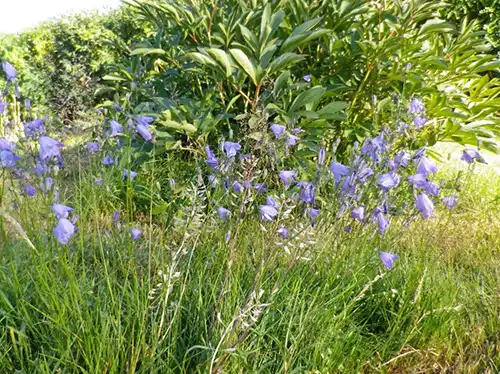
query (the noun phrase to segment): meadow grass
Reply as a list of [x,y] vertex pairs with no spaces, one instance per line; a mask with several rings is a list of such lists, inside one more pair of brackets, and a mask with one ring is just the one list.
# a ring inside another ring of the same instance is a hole
[[[92,166],[82,164],[72,173],[63,198],[79,215],[77,224],[80,229],[70,246],[60,246],[50,233],[56,219],[50,213],[50,196],[19,200],[19,217],[3,216],[0,269],[0,373],[308,373],[495,373],[500,371],[500,221],[500,177],[496,175],[473,175],[465,186],[458,207],[450,214],[442,209],[434,220],[419,220],[408,226],[394,224],[383,238],[361,231],[351,235],[335,224],[300,230],[293,254],[288,256],[256,220],[245,221],[239,228],[215,224],[200,213],[207,206],[194,186],[192,204],[182,219],[153,215],[152,208],[141,213],[139,221],[133,221],[136,209],[127,189],[124,197],[110,187],[94,186]],[[391,272],[382,267],[378,254],[381,249],[400,254]],[[164,176],[155,166],[144,183],[153,188]],[[134,226],[145,229],[141,240],[131,241],[129,230]],[[111,221],[114,209],[123,209],[121,223]],[[149,188],[140,192],[147,201]],[[229,229],[233,231],[229,241],[225,236]]]

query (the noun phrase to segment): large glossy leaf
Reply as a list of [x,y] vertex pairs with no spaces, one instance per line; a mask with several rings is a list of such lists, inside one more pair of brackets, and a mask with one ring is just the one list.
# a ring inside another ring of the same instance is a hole
[[293,102],[288,111],[289,115],[292,115],[300,109],[310,104],[313,104],[319,101],[326,90],[326,88],[319,86],[315,86],[299,94]]
[[231,76],[232,72],[232,68],[230,59],[226,52],[220,49],[216,48],[211,48],[206,50],[207,53],[211,55],[217,62],[225,72],[226,76],[227,77]]
[[237,64],[250,78],[255,85],[259,84],[258,83],[257,76],[257,69],[255,65],[243,51],[239,49],[231,49],[230,52]]
[[138,49],[134,49],[130,54],[131,56],[140,55],[144,56],[152,54],[163,55],[167,52],[162,49],[158,48],[136,48]]
[[304,56],[294,53],[284,53],[277,58],[271,62],[268,68],[269,74],[273,74],[281,71],[288,68],[297,63],[304,60]]

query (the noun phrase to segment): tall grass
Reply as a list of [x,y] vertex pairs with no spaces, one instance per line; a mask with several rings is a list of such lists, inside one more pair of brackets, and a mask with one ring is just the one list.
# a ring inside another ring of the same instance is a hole
[[[258,221],[248,220],[238,228],[211,222],[200,184],[191,183],[192,203],[182,211],[153,215],[152,205],[157,184],[182,165],[171,165],[169,170],[152,162],[147,178],[139,181],[140,189],[127,185],[125,200],[107,179],[117,175],[105,175],[105,186],[94,185],[97,165],[85,164],[79,156],[74,173],[62,178],[61,200],[76,209],[79,231],[70,246],[59,246],[50,231],[56,221],[49,212],[51,196],[17,199],[20,219],[4,215],[0,265],[0,373],[148,373],[267,372],[271,373],[328,372],[447,372],[451,373],[498,372],[500,368],[500,298],[499,255],[500,241],[499,176],[473,176],[455,213],[441,211],[435,220],[418,221],[407,227],[394,225],[386,236],[350,235],[337,225],[301,229],[291,256]],[[400,254],[393,271],[386,271],[377,255],[381,249]],[[150,209],[139,213],[133,195],[151,199]],[[132,241],[129,230],[135,226],[145,230],[141,240]],[[115,209],[122,209],[121,223],[111,221]]]

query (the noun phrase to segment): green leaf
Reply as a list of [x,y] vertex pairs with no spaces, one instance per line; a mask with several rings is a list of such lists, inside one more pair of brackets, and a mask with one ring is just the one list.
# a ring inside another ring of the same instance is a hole
[[212,58],[202,53],[196,52],[190,52],[192,53],[188,53],[184,56],[190,58],[204,65],[206,65],[217,66],[217,62]]
[[448,32],[455,31],[456,28],[454,24],[452,23],[447,22],[440,19],[431,19],[426,22],[422,26],[420,30],[420,35],[421,35],[432,32]]
[[283,71],[276,80],[274,85],[273,92],[273,97],[278,98],[281,92],[287,83],[290,77],[290,71]]
[[321,117],[325,117],[328,118],[333,115],[349,107],[349,104],[345,102],[339,101],[334,101],[324,106],[320,111],[319,109],[318,113]]
[[260,33],[259,40],[261,44],[262,45],[265,41],[271,28],[270,22],[271,18],[271,4],[267,3],[262,14],[260,29]]
[[190,134],[195,133],[197,129],[194,125],[187,123],[181,123],[171,120],[164,120],[158,122],[163,125],[167,128],[175,130],[179,132],[184,132],[188,134]]
[[130,53],[131,56],[140,55],[144,56],[152,54],[159,54],[161,55],[166,54],[166,51],[162,50],[164,49],[156,48],[137,48]]
[[220,49],[216,48],[211,48],[206,50],[207,53],[211,55],[219,64],[224,71],[225,71],[226,77],[230,77],[232,73],[232,68],[231,63],[229,57],[226,52]]
[[231,49],[230,52],[232,56],[240,68],[244,70],[245,72],[250,78],[255,85],[258,85],[257,76],[257,70],[255,66],[248,57],[242,50],[238,49]]
[[315,86],[305,91],[298,95],[292,104],[288,111],[289,115],[293,114],[303,107],[309,104],[312,104],[318,101],[326,91],[326,88],[319,86]]
[[273,61],[271,63],[268,68],[269,74],[272,74],[283,70],[288,68],[293,65],[305,59],[305,57],[301,55],[294,53],[284,53],[277,58]]
[[296,35],[292,35],[288,37],[282,45],[280,49],[280,54],[285,52],[294,50],[302,45],[307,43],[322,36],[331,32],[330,30],[324,29],[319,29],[317,30]]

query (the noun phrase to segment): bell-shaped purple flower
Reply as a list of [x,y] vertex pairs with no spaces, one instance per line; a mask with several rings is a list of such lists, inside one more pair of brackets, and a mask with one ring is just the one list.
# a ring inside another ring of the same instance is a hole
[[400,183],[400,176],[396,173],[391,171],[391,172],[380,175],[378,179],[378,183],[380,187],[383,191],[387,191],[396,186]]
[[73,211],[73,208],[66,206],[62,204],[57,204],[57,203],[52,205],[52,210],[55,214],[58,220],[59,219],[64,218],[68,218],[69,214],[69,213]]
[[27,111],[31,111],[31,100],[28,98],[24,100],[25,107]]
[[266,205],[272,206],[273,207],[278,210],[280,208],[280,204],[274,197],[270,196],[268,196],[266,200]]
[[487,164],[486,163],[484,159],[477,150],[468,148],[470,149],[465,149],[462,156],[461,155],[461,160],[462,160],[469,164],[473,163],[474,161],[475,160],[479,162]]
[[87,142],[86,144],[87,148],[90,153],[95,153],[99,152],[99,144],[95,142]]
[[283,226],[279,228],[275,231],[281,236],[282,239],[286,239],[289,235],[289,229],[287,227],[283,227]]
[[217,210],[217,214],[218,212],[219,217],[225,221],[228,221],[232,214],[228,209],[222,207],[218,207]]
[[146,127],[150,125],[154,120],[154,118],[149,116],[136,116],[135,119],[137,125],[141,125]]
[[34,137],[39,136],[45,133],[44,122],[40,119],[36,119],[32,121],[24,124],[24,132],[27,137]]
[[361,222],[363,222],[365,218],[365,208],[364,206],[360,206],[355,208],[354,208],[351,213],[351,217]]
[[35,167],[34,168],[34,173],[39,177],[41,177],[45,175],[46,174],[48,174],[49,170],[48,166],[43,163],[37,162]]
[[121,133],[123,133],[124,130],[122,125],[120,124],[115,120],[111,120],[110,123],[111,129],[109,135],[114,137]]
[[123,169],[122,174],[122,180],[124,180],[128,177],[130,176],[130,180],[132,180],[137,176],[137,172],[129,170]]
[[379,227],[379,231],[380,235],[384,235],[390,225],[390,222],[385,216],[382,212],[378,212],[375,217],[378,225]]
[[4,138],[0,138],[0,151],[14,151],[16,144],[13,142],[9,141],[9,140]]
[[434,205],[433,203],[428,196],[424,193],[417,195],[416,201],[416,205],[417,209],[421,212],[424,219],[426,219],[434,216],[433,211],[434,213]]
[[16,166],[16,162],[21,158],[19,156],[9,151],[0,151],[0,160],[3,168],[13,168]]
[[2,64],[2,68],[5,74],[5,75],[7,82],[14,82],[16,81],[17,73],[16,69],[8,62],[6,61],[5,60]]
[[359,172],[358,179],[360,182],[360,183],[364,184],[365,183],[367,178],[374,174],[374,172],[371,168],[367,167],[365,167]]
[[393,267],[394,263],[398,258],[398,256],[399,255],[386,252],[380,252],[380,258],[384,266],[389,270],[391,270]]
[[65,146],[62,143],[47,136],[42,136],[39,138],[40,152],[40,159],[43,161],[50,159],[54,157],[60,157],[60,149]]
[[438,169],[437,168],[436,164],[430,159],[426,157],[422,157],[419,161],[417,169],[417,173],[422,174],[427,176],[428,175],[432,173],[436,173]]
[[279,172],[279,177],[284,184],[287,189],[295,182],[295,178],[297,174],[297,172],[296,171],[288,170],[284,170]]
[[113,214],[112,218],[113,222],[118,222],[120,218],[121,212],[120,210],[116,210]]
[[452,210],[458,204],[456,196],[445,196],[447,197],[443,197],[442,200],[443,204],[450,210]]
[[238,143],[225,141],[223,144],[223,147],[227,157],[230,158],[235,157],[237,153],[237,152],[241,150],[241,145]]
[[394,161],[397,167],[406,167],[408,166],[411,159],[411,155],[409,153],[402,151],[401,151],[395,154]]
[[104,165],[112,165],[114,164],[114,160],[113,159],[110,155],[107,155],[103,158],[102,163]]
[[427,181],[424,186],[424,189],[427,194],[434,196],[438,196],[440,191],[440,190],[439,186],[435,183],[431,181]]
[[423,102],[422,99],[418,98],[413,98],[410,102],[409,108],[408,112],[415,115],[423,113],[425,111],[425,107]]
[[0,114],[4,114],[5,110],[5,109],[8,105],[8,103],[6,102],[0,101]]
[[271,127],[271,130],[277,139],[280,139],[283,134],[285,130],[285,126],[277,124],[273,124],[269,127]]
[[60,218],[57,225],[53,231],[55,236],[59,243],[64,245],[68,244],[72,236],[74,235],[75,231],[75,227],[73,223],[67,219],[65,218]]
[[217,169],[219,165],[218,161],[215,155],[210,148],[209,145],[206,145],[205,147],[205,151],[207,158],[206,162],[213,170],[217,170]]
[[306,208],[306,214],[308,218],[309,218],[312,225],[314,226],[316,219],[318,216],[320,212],[320,210],[319,209],[311,208]]
[[302,181],[296,184],[301,188],[299,196],[302,201],[307,204],[314,204],[315,202],[315,191],[313,183]]
[[244,189],[243,185],[237,181],[236,181],[232,183],[232,188],[235,193],[240,194]]
[[259,210],[261,217],[262,220],[270,222],[271,221],[278,215],[278,210],[274,207],[270,205],[259,205]]
[[348,175],[349,171],[349,167],[346,166],[340,163],[334,161],[330,163],[330,170],[332,173],[335,179],[336,183],[339,183],[342,177]]
[[318,157],[317,161],[318,165],[324,165],[326,158],[326,152],[324,148],[321,148],[318,152]]
[[33,186],[29,184],[25,184],[23,187],[24,193],[29,197],[34,197],[36,194],[37,189]]
[[138,124],[136,128],[139,135],[146,141],[151,141],[152,139],[152,135],[148,129],[147,125],[142,124]]
[[409,176],[408,179],[408,183],[418,188],[424,188],[427,182],[427,178],[426,175],[417,173],[417,174]]
[[300,139],[300,138],[294,135],[290,134],[286,134],[286,140],[285,144],[288,148],[289,147],[295,146]]
[[423,115],[419,116],[418,116],[413,119],[414,124],[416,129],[419,129],[425,126],[428,121]]
[[45,178],[42,185],[42,189],[44,193],[48,193],[52,188],[53,184],[53,179],[50,177],[46,177],[48,178]]
[[138,240],[141,236],[143,232],[144,231],[137,228],[132,228],[131,231],[131,235],[133,240]]
[[312,77],[313,76],[309,74],[307,75],[306,75],[303,77],[304,81],[309,82],[307,83],[311,82]]

